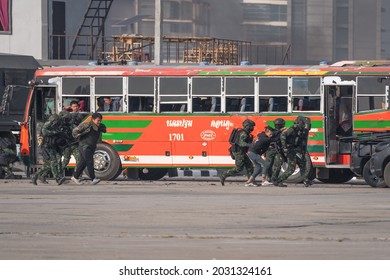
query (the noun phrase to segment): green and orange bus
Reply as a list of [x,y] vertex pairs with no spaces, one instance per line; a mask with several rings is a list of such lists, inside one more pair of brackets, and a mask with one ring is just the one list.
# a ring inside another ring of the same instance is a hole
[[[180,168],[227,168],[235,165],[228,152],[229,145],[228,140],[232,128],[240,126],[246,118],[252,119],[256,124],[254,136],[277,118],[284,118],[288,127],[299,114],[311,118],[311,128],[308,141],[308,150],[311,160],[311,167],[320,181],[331,183],[341,183],[350,180],[354,175],[350,170],[350,160],[351,144],[339,140],[359,132],[382,131],[390,128],[389,89],[390,61],[344,61],[329,65],[296,66],[252,65],[228,66],[196,65],[175,66],[129,65],[99,65],[55,67],[37,70],[32,84],[20,137],[22,159],[30,170],[42,164],[38,143],[40,128],[49,115],[60,111],[76,99],[86,113],[101,110],[104,96],[118,103],[118,112],[102,112],[107,131],[95,154],[95,168],[99,177],[108,180],[115,179],[124,169],[144,180],[156,180],[166,175],[169,169]],[[290,180],[300,181],[299,173],[294,173]]]

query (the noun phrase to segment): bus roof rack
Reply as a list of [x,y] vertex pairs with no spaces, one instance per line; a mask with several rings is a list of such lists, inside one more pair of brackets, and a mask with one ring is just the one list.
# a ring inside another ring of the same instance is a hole
[[359,67],[360,66],[369,67],[388,66],[390,65],[390,60],[354,60],[343,60],[345,61],[341,61],[333,63],[331,66],[340,67],[355,66]]

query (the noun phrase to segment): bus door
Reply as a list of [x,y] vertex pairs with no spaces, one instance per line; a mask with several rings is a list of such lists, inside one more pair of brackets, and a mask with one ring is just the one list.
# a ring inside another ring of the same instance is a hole
[[32,165],[43,164],[41,149],[41,144],[43,139],[41,134],[41,130],[43,125],[48,119],[51,114],[57,113],[56,108],[56,86],[38,86],[34,88],[33,96],[30,104],[29,115],[29,133],[30,159]]
[[324,100],[324,134],[325,156],[325,163],[328,165],[344,164],[342,160],[340,160],[339,155],[349,153],[349,149],[346,143],[340,142],[339,137],[353,136],[353,103],[355,88],[355,83],[352,81],[343,81],[338,77],[326,77],[323,84]]

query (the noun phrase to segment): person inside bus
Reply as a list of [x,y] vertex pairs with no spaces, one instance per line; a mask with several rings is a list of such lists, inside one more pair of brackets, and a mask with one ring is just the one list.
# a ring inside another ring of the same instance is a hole
[[309,107],[310,101],[309,103],[309,98],[305,96],[306,97],[304,97],[300,99],[299,98],[298,105],[298,110],[301,111],[306,111],[310,109]]
[[119,101],[117,98],[107,97],[103,97],[103,103],[101,103],[101,98],[98,99],[98,109],[97,111],[111,112],[115,112],[119,111]]
[[79,103],[77,100],[72,100],[70,103],[70,105],[66,107],[64,107],[64,110],[69,111],[67,112],[75,113],[79,112],[80,108]]

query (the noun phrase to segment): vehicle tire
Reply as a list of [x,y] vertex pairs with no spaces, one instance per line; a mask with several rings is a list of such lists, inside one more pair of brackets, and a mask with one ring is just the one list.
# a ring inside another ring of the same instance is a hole
[[[300,169],[297,165],[296,168],[294,172],[285,182],[288,183],[299,183],[303,182],[305,176],[300,174]],[[307,152],[305,156],[306,160],[306,172],[309,172],[309,179],[312,179],[315,173],[310,157],[308,153]],[[283,172],[287,169],[287,163],[283,163],[281,170],[281,174]]]
[[109,180],[114,180],[122,174],[123,170],[121,163],[120,166],[115,176]]
[[383,178],[380,178],[372,174],[370,170],[370,166],[369,161],[367,161],[364,166],[363,169],[363,177],[366,183],[372,187],[376,188],[380,188],[387,187],[387,184]]
[[347,169],[330,169],[329,172],[329,178],[325,179],[326,178],[316,178],[320,181],[324,183],[331,184],[338,184],[347,182],[352,179],[355,175],[351,170]]
[[[115,149],[111,145],[104,143],[98,143],[94,155],[94,164],[95,174],[96,178],[103,180],[113,180],[120,175],[118,170],[121,169],[121,161],[119,156]],[[84,172],[89,176],[87,168]]]
[[167,168],[140,168],[139,171],[139,179],[142,180],[158,180],[162,178],[167,174],[168,170]]
[[384,180],[387,186],[390,186],[390,162],[388,163],[387,164],[384,170]]

